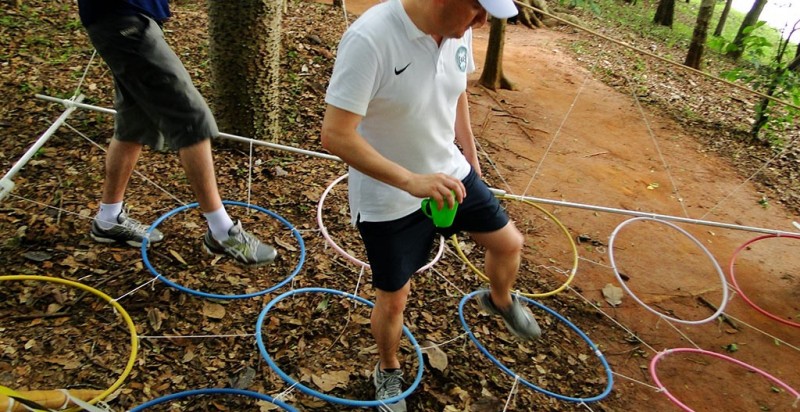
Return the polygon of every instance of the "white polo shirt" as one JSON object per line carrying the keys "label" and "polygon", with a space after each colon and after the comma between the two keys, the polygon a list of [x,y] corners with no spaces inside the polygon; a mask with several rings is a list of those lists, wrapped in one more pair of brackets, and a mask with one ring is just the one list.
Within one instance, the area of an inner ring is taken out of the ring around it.
{"label": "white polo shirt", "polygon": [[[472,31],[468,30],[461,39],[444,39],[441,46],[414,25],[399,0],[392,0],[369,8],[345,33],[341,41],[325,101],[332,106],[363,116],[357,130],[379,153],[413,172],[424,174],[441,172],[463,180],[470,172],[470,165],[455,144],[455,122],[458,97],[466,90],[467,74],[475,70],[472,52]],[[400,189],[374,179],[350,167],[349,174],[349,197],[352,221],[360,215],[362,221],[386,221],[401,218],[419,209],[421,200]]]}

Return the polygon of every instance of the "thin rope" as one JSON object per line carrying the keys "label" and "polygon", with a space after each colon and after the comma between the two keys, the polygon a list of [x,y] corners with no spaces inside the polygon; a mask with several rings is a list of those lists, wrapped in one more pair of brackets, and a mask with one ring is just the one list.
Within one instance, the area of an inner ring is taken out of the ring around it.
{"label": "thin rope", "polygon": [[92,54],[88,62],[78,83],[74,93],[71,100],[74,100],[80,93],[81,88],[84,81],[87,75],[89,69],[97,53],[97,49],[94,49]]}
{"label": "thin rope", "polygon": [[639,53],[672,65],[676,66],[681,69],[697,74],[746,92],[792,108],[800,110],[800,106],[788,102],[753,90],[735,83],[719,78],[712,75],[677,62],[667,59],[631,45],[622,41],[611,38],[600,33],[551,14],[525,3],[515,0],[515,3],[519,6],[527,8],[539,13],[547,16],[569,26],[573,27],[621,46],[635,51]]}
{"label": "thin rope", "polygon": [[462,334],[443,342],[437,344],[432,342],[430,343],[434,343],[430,346],[420,347],[420,350],[424,350],[436,348],[446,345],[462,338],[465,338],[469,336],[466,332]]}
{"label": "thin rope", "polygon": [[[685,217],[690,217],[683,198],[680,194],[677,184],[672,173],[672,170],[661,149],[657,138],[654,131],[653,131],[649,120],[642,106],[639,98],[636,92],[636,86],[626,71],[624,71],[624,76],[630,86],[631,94],[638,110],[645,125],[649,135],[658,154],[665,171],[668,177],[674,193],[683,212]],[[625,68],[625,66],[618,55],[621,66]]]}
{"label": "thin rope", "polygon": [[[252,205],[251,200],[252,178],[253,170],[253,149],[254,147],[252,141],[249,144],[249,169],[248,173],[247,192],[247,203]],[[256,210],[248,208],[252,213]]]}
{"label": "thin rope", "polygon": [[794,345],[787,342],[782,339],[775,336],[752,325],[727,313],[725,313],[726,316],[756,331],[773,339],[777,343],[790,347],[796,351],[800,352],[800,347]]}
{"label": "thin rope", "polygon": [[515,395],[516,391],[515,391],[518,386],[519,380],[519,376],[515,375],[514,378],[514,382],[511,389],[508,397],[506,401],[505,405],[503,409],[504,412],[507,411],[511,401],[512,397]]}
{"label": "thin rope", "polygon": [[141,285],[113,300],[114,301],[118,301],[130,295],[147,286],[153,284],[158,279],[155,277],[153,278],[147,282]]}
{"label": "thin rope", "polygon": [[449,284],[459,292],[463,297],[467,294],[447,278],[438,270],[432,267],[431,270],[435,273],[441,277]]}
{"label": "thin rope", "polygon": [[728,199],[735,193],[740,189],[746,185],[749,181],[753,179],[766,168],[770,164],[775,160],[782,156],[797,142],[800,137],[796,137],[791,140],[789,144],[785,145],[783,149],[773,157],[771,158],[765,163],[757,170],[738,186],[734,189],[725,197],[721,200],[715,205],[706,212],[700,219],[704,219],[708,215],[714,211],[719,206]]}
{"label": "thin rope", "polygon": [[660,388],[645,382],[630,377],[617,372],[612,371],[612,374],[622,378],[626,379],[643,386],[646,386],[656,391],[660,391]]}
{"label": "thin rope", "polygon": [[141,339],[165,339],[188,338],[213,338],[244,337],[254,337],[256,334],[215,334],[211,335],[138,335],[137,337]]}
{"label": "thin rope", "polygon": [[[175,196],[166,189],[147,177],[139,171],[134,169],[134,174],[143,179],[147,183],[151,184],[162,192],[170,197],[178,203],[184,206],[188,204]],[[107,152],[107,149],[101,146],[83,133],[71,126],[69,123],[65,122],[64,125],[104,152]]]}
{"label": "thin rope", "polygon": [[574,108],[580,96],[589,80],[591,73],[591,69],[587,74],[584,80],[574,98],[567,112],[563,118],[559,126],[539,162],[522,194],[522,197],[526,195],[532,183],[536,177],[541,167],[554,144],[560,135],[562,129]]}

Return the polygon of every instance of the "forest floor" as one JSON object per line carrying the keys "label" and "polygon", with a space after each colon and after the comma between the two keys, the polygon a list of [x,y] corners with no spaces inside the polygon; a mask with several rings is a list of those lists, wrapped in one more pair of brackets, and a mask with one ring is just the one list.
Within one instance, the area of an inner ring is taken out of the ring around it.
{"label": "forest floor", "polygon": [[[800,254],[794,237],[767,238],[735,251],[760,234],[730,225],[790,231],[800,212],[797,146],[779,153],[741,142],[754,99],[661,63],[654,63],[567,27],[534,30],[508,25],[503,68],[518,90],[489,91],[476,83],[485,53],[488,26],[474,32],[477,69],[469,86],[473,129],[481,148],[484,177],[491,186],[538,201],[503,200],[511,216],[527,238],[518,289],[538,296],[529,304],[545,330],[542,340],[519,344],[496,319],[479,314],[474,301],[463,304],[463,316],[475,338],[522,381],[504,373],[468,339],[459,317],[460,302],[469,292],[487,287],[458,254],[459,250],[480,269],[481,250],[462,235],[457,246],[447,242],[433,267],[416,275],[405,323],[425,352],[422,379],[407,401],[415,411],[600,411],[679,410],[653,380],[652,369],[671,394],[697,411],[784,411],[797,401],[788,389],[740,366],[713,356],[679,352],[650,363],[664,349],[691,348],[720,354],[756,367],[796,389],[800,387]],[[309,287],[348,292],[374,300],[368,273],[336,251],[322,234],[353,256],[365,260],[357,233],[348,223],[345,183],[329,186],[347,170],[341,163],[292,153],[226,143],[214,150],[222,197],[263,207],[285,218],[284,222],[259,210],[231,204],[229,212],[279,249],[280,260],[265,269],[243,269],[224,259],[207,258],[199,244],[205,225],[196,208],[176,213],[158,225],[168,239],[147,251],[94,244],[88,234],[103,179],[104,148],[113,130],[113,119],[105,114],[78,109],[15,178],[16,189],[0,206],[0,268],[29,280],[0,279],[0,385],[22,390],[64,388],[116,389],[105,399],[112,410],[126,410],[162,396],[190,389],[233,387],[276,396],[300,410],[350,410],[354,408],[318,399],[283,381],[262,355],[304,386],[336,397],[368,401],[373,393],[370,377],[376,360],[369,330],[369,309],[337,294],[318,292],[279,294]],[[61,113],[64,107],[34,98],[33,92],[68,98],[76,87],[92,54],[72,1],[33,1],[4,10],[0,28],[5,104],[0,109],[0,169],[8,170]],[[322,153],[319,137],[324,95],[336,46],[345,26],[341,11],[324,4],[291,1],[283,29],[283,143]],[[145,152],[126,196],[132,215],[149,223],[193,199],[175,153]],[[177,1],[166,35],[205,96],[210,95],[207,61],[207,17],[202,5]],[[270,405],[238,397],[200,396],[152,410],[273,410]],[[94,60],[81,87],[88,103],[112,108],[113,89],[107,67]],[[76,281],[106,294],[130,315],[130,324],[103,298],[85,290],[25,277],[48,276]],[[405,338],[401,347],[409,385],[420,367],[414,346]],[[348,0],[348,12],[357,14],[376,2],[371,0]],[[247,299],[203,298],[197,292],[225,295],[261,294]],[[609,27],[604,34],[634,42],[634,36]],[[628,221],[634,214],[663,215],[663,219]],[[691,219],[728,224],[728,228],[687,222]],[[779,320],[772,319],[749,305],[743,296]],[[614,373],[611,387],[603,359]]]}

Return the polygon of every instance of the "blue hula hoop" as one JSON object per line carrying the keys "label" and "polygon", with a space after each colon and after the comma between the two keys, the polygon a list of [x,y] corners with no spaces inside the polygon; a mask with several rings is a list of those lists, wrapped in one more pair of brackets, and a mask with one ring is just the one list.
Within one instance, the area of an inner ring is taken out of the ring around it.
{"label": "blue hula hoop", "polygon": [[297,409],[281,401],[257,392],[231,388],[209,388],[203,389],[190,390],[178,393],[168,395],[149,401],[130,410],[129,412],[140,412],[150,407],[171,401],[197,395],[222,394],[229,394],[245,396],[270,402],[286,411],[297,412]]}
{"label": "blue hula hoop", "polygon": [[[283,286],[293,279],[300,271],[304,263],[306,252],[303,239],[299,232],[285,219],[279,215],[267,209],[251,204],[235,201],[222,200],[223,205],[231,205],[247,207],[264,213],[276,219],[292,231],[292,233],[297,240],[301,251],[298,263],[292,273],[279,283],[269,288],[260,291],[244,294],[215,294],[192,289],[178,284],[168,279],[162,275],[153,267],[148,258],[147,253],[148,240],[146,236],[141,246],[141,251],[144,264],[153,275],[171,287],[190,294],[206,298],[223,299],[242,299],[255,297],[267,294]],[[192,203],[174,209],[160,217],[149,227],[146,233],[149,236],[158,225],[168,218],[178,213],[191,208],[196,208],[200,205],[197,203]]]}
{"label": "blue hula hoop", "polygon": [[278,296],[267,304],[258,317],[256,328],[256,339],[259,350],[262,356],[267,362],[272,370],[276,373],[289,385],[297,388],[304,393],[333,403],[355,407],[378,407],[384,404],[394,403],[406,398],[415,390],[421,381],[424,369],[423,356],[419,345],[407,327],[403,325],[403,332],[416,350],[418,365],[417,373],[414,382],[403,392],[397,396],[380,401],[376,400],[367,401],[361,400],[354,400],[330,396],[312,389],[296,381],[281,370],[268,354],[262,336],[262,325],[266,315],[277,303],[287,297],[301,293],[328,293],[341,296],[358,301],[370,307],[374,307],[373,303],[361,297],[341,291],[322,288],[304,288],[288,291]]}
{"label": "blue hula hoop", "polygon": [[610,367],[602,353],[584,332],[564,317],[551,309],[526,297],[519,295],[518,298],[528,303],[532,304],[554,316],[573,330],[587,343],[600,360],[606,372],[607,385],[604,391],[600,394],[594,397],[582,398],[571,397],[552,392],[537,386],[529,382],[515,373],[496,358],[479,342],[472,332],[467,323],[464,314],[464,307],[467,301],[482,291],[475,291],[465,296],[461,301],[459,305],[459,316],[462,324],[470,339],[483,354],[493,363],[508,375],[517,379],[522,383],[532,389],[560,400],[581,403],[595,402],[603,399],[611,392],[613,385],[613,377]]}

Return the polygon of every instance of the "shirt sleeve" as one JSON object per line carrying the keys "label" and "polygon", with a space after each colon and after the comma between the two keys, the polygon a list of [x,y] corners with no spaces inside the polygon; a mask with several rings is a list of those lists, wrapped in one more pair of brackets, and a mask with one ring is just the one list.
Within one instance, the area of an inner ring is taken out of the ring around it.
{"label": "shirt sleeve", "polygon": [[337,56],[326,95],[325,102],[336,107],[362,116],[366,115],[369,103],[377,89],[379,68],[378,55],[373,43],[363,35],[355,32],[346,33],[339,45]]}

